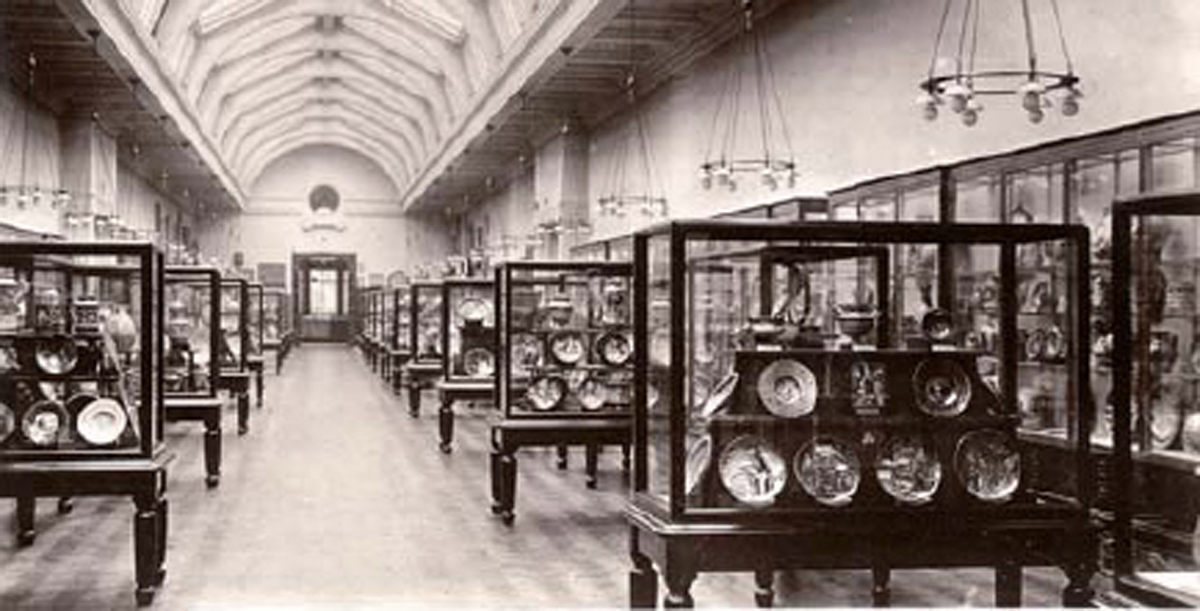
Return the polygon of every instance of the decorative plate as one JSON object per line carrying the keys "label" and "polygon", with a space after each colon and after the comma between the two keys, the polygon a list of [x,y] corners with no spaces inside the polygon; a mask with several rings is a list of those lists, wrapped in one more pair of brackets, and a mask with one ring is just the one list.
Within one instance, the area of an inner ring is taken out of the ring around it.
{"label": "decorative plate", "polygon": [[811,413],[815,407],[817,395],[817,384],[814,374],[804,365],[792,359],[781,359],[771,363],[760,373],[757,384],[757,392],[765,409],[776,416],[788,418],[800,417]]}
{"label": "decorative plate", "polygon": [[724,410],[737,387],[740,375],[736,372],[732,372],[724,378],[713,388],[704,404],[699,411],[699,417],[706,419],[710,418]]}
{"label": "decorative plate", "polygon": [[62,375],[70,373],[74,368],[78,360],[77,348],[73,340],[65,336],[56,336],[56,337],[41,339],[37,342],[35,351],[36,363],[43,373],[54,375]]}
{"label": "decorative plate", "polygon": [[609,366],[617,367],[625,365],[629,360],[633,352],[632,342],[629,337],[621,333],[609,332],[601,336],[597,341],[597,351],[602,361]]}
{"label": "decorative plate", "polygon": [[490,305],[485,301],[481,299],[473,297],[469,297],[460,301],[457,310],[458,315],[464,322],[471,323],[482,323],[487,319],[490,313]]}
{"label": "decorative plate", "polygon": [[535,335],[522,333],[513,335],[511,339],[512,373],[514,377],[525,377],[533,375],[534,370],[541,367],[543,359],[543,345]]}
{"label": "decorative plate", "polygon": [[558,406],[568,391],[566,380],[556,376],[546,376],[537,379],[530,386],[526,392],[526,396],[535,411],[549,411]]}
{"label": "decorative plate", "polygon": [[944,343],[950,341],[954,331],[953,316],[948,310],[940,308],[934,308],[925,313],[921,321],[921,329],[926,338],[935,343]]}
{"label": "decorative plate", "polygon": [[762,438],[751,435],[744,435],[734,439],[722,450],[719,460],[719,473],[723,485],[736,500],[751,507],[766,507],[772,505],[777,497],[785,487],[787,479],[787,466],[785,460]]}
{"label": "decorative plate", "polygon": [[0,401],[0,444],[9,438],[16,428],[15,417],[12,410],[4,403]]}
{"label": "decorative plate", "polygon": [[38,384],[38,389],[44,399],[58,401],[62,401],[66,399],[67,389],[67,385],[65,382],[45,381],[40,381]]}
{"label": "decorative plate", "polygon": [[[1181,436],[1181,443],[1184,451],[1195,454],[1200,454],[1200,412],[1194,412],[1187,415],[1183,421]],[[2,435],[0,435],[0,441],[2,441]]]}
{"label": "decorative plate", "polygon": [[589,411],[595,411],[600,409],[605,405],[606,401],[607,387],[595,377],[589,377],[581,384],[576,392],[576,396],[584,410]]}
{"label": "decorative plate", "polygon": [[689,447],[685,467],[685,494],[692,494],[700,483],[711,462],[712,452],[712,441],[711,436],[705,435],[692,441]]}
{"label": "decorative plate", "polygon": [[567,331],[554,334],[550,340],[550,349],[552,354],[560,363],[568,365],[575,364],[582,360],[586,352],[584,338],[580,333],[572,331]]}
{"label": "decorative plate", "polygon": [[820,504],[833,507],[845,506],[851,502],[858,489],[861,479],[861,466],[860,461],[854,449],[850,444],[834,438],[819,438],[805,445],[795,456],[793,467],[797,478],[804,491]]}
{"label": "decorative plate", "polygon": [[17,353],[15,347],[11,344],[5,343],[0,345],[0,373],[8,373],[19,369],[19,363]]}
{"label": "decorative plate", "polygon": [[77,421],[77,431],[83,440],[92,445],[108,445],[120,438],[128,423],[128,417],[118,402],[112,399],[102,398],[91,402],[79,414]]}
{"label": "decorative plate", "polygon": [[971,397],[971,385],[969,377],[958,362],[947,358],[935,357],[920,362],[913,375],[913,391],[921,410],[929,415],[937,417],[952,417],[965,412]]}
{"label": "decorative plate", "polygon": [[44,400],[33,404],[26,410],[21,423],[23,435],[33,444],[42,447],[50,447],[57,443],[66,426],[68,415],[62,405],[55,401]]}
{"label": "decorative plate", "polygon": [[484,378],[492,376],[495,370],[495,362],[493,354],[489,348],[477,347],[466,351],[463,356],[463,367],[464,371],[468,377],[477,378]]}
{"label": "decorative plate", "polygon": [[1172,445],[1179,433],[1183,419],[1183,408],[1179,385],[1173,384],[1158,387],[1153,394],[1150,412],[1150,428],[1152,447],[1157,450],[1166,449]]}
{"label": "decorative plate", "polygon": [[1021,458],[1018,448],[1011,437],[995,429],[982,429],[965,434],[958,442],[954,458],[954,468],[960,484],[975,498],[990,502],[1005,502],[1017,491],[1021,476]]}
{"label": "decorative plate", "polygon": [[939,487],[942,475],[942,467],[934,449],[927,441],[915,436],[897,436],[889,440],[875,457],[875,470],[876,478],[882,488],[891,496],[902,503],[913,505],[920,505],[932,501]]}

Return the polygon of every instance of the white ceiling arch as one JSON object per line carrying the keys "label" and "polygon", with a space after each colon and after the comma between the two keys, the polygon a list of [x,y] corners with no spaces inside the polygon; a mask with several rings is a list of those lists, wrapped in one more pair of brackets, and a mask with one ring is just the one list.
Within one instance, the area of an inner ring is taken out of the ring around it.
{"label": "white ceiling arch", "polygon": [[254,185],[270,165],[281,158],[303,147],[314,145],[333,145],[353,151],[374,163],[389,179],[396,186],[403,184],[395,170],[389,169],[388,163],[373,152],[370,148],[355,137],[341,132],[323,131],[312,127],[289,135],[273,143],[271,150],[259,158],[253,166],[247,166],[246,173],[241,178],[248,185]]}
{"label": "white ceiling arch", "polygon": [[295,138],[305,135],[318,135],[338,139],[343,142],[352,142],[365,155],[371,158],[386,171],[395,183],[402,184],[411,178],[411,173],[396,153],[379,137],[363,132],[360,127],[335,115],[311,113],[270,128],[270,137],[261,139],[255,147],[241,155],[237,161],[238,167],[245,169],[241,177],[248,184],[252,184],[262,169],[277,157]]}

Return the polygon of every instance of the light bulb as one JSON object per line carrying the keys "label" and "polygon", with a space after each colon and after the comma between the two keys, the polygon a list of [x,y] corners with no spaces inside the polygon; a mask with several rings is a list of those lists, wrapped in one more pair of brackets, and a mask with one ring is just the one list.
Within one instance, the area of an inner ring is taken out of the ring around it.
{"label": "light bulb", "polygon": [[974,126],[978,120],[978,111],[967,108],[962,113],[962,120],[964,124],[969,127]]}
{"label": "light bulb", "polygon": [[1045,115],[1044,111],[1040,108],[1036,108],[1028,112],[1028,117],[1031,123],[1038,124],[1044,119]]}
{"label": "light bulb", "polygon": [[730,168],[722,162],[722,164],[718,165],[714,173],[716,178],[717,184],[724,186],[729,184],[732,180],[732,172]]}
{"label": "light bulb", "polygon": [[923,107],[923,117],[928,121],[933,121],[937,119],[938,115],[937,103],[930,101]]}
{"label": "light bulb", "polygon": [[960,83],[952,83],[946,87],[944,92],[946,96],[950,98],[951,109],[956,113],[961,113],[967,108],[968,102],[973,96],[970,88]]}
{"label": "light bulb", "polygon": [[1027,91],[1023,94],[1022,105],[1025,110],[1031,113],[1038,111],[1040,112],[1041,105],[1042,103],[1041,94],[1033,91]]}
{"label": "light bulb", "polygon": [[1061,108],[1062,114],[1066,116],[1075,116],[1079,111],[1079,99],[1081,95],[1076,89],[1070,89],[1062,101]]}
{"label": "light bulb", "polygon": [[713,177],[711,172],[707,170],[702,170],[700,179],[702,187],[706,190],[711,189],[713,181]]}

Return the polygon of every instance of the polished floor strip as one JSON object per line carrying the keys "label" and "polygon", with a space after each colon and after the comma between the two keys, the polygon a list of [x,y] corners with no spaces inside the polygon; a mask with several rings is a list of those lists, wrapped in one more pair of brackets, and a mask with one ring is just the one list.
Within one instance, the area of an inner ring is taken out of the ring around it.
{"label": "polished floor strip", "polygon": [[[516,524],[508,529],[490,514],[487,420],[480,411],[460,416],[453,455],[437,452],[436,411],[428,408],[417,421],[348,347],[306,346],[291,355],[280,377],[268,376],[266,408],[254,411],[248,436],[236,437],[234,412],[225,414],[223,482],[215,491],[204,487],[201,427],[194,423],[171,424],[167,441],[177,456],[170,470],[170,536],[166,582],[153,609],[243,608],[261,605],[292,608],[303,606],[618,607],[625,605],[628,567],[627,532],[621,513],[627,491],[616,448],[602,454],[599,490],[585,489],[582,452],[574,451],[569,471],[555,470],[550,450],[521,451]],[[124,499],[84,498],[70,515],[56,515],[52,498],[39,501],[38,540],[32,548],[17,549],[11,537],[0,538],[0,609],[120,609],[133,607],[132,504]],[[893,603],[899,606],[991,606],[991,572],[986,570],[898,572],[893,578]],[[864,606],[870,603],[870,575],[863,571],[793,573],[780,576],[780,604],[797,606]],[[700,607],[752,605],[753,583],[750,575],[703,575],[692,590]],[[1055,606],[1062,579],[1053,571],[1027,571],[1026,604]],[[12,521],[12,503],[0,504],[0,520]]]}

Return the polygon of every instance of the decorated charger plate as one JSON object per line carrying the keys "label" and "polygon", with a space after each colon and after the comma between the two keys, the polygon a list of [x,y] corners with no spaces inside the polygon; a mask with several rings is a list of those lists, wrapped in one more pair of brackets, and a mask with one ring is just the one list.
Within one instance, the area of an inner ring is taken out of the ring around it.
{"label": "decorated charger plate", "polygon": [[718,463],[718,468],[721,482],[735,500],[752,507],[766,507],[772,505],[777,497],[785,488],[788,472],[786,461],[762,438],[754,435],[742,435],[733,440],[723,448]]}
{"label": "decorated charger plate", "polygon": [[1172,445],[1179,433],[1183,420],[1183,407],[1179,386],[1172,384],[1160,387],[1155,393],[1152,400],[1150,414],[1150,428],[1152,447],[1157,450],[1165,449]]}
{"label": "decorated charger plate", "polygon": [[789,359],[781,359],[773,362],[760,373],[757,384],[757,391],[764,408],[773,415],[788,418],[794,418],[806,415],[812,412],[815,406],[817,397],[817,385],[815,376],[809,368],[797,361]]}
{"label": "decorated charger plate", "polygon": [[77,348],[73,340],[65,336],[57,336],[49,338],[40,339],[37,343],[35,349],[35,360],[40,370],[46,374],[57,375],[69,374],[74,368],[78,359]]}
{"label": "decorated charger plate", "polygon": [[950,340],[954,330],[953,319],[952,314],[947,310],[940,308],[935,308],[930,310],[922,317],[921,324],[921,329],[924,335],[930,340],[936,342],[945,342]]}
{"label": "decorated charger plate", "polygon": [[588,377],[579,387],[575,392],[581,406],[587,411],[596,411],[601,409],[606,403],[606,395],[607,387],[595,377]]}
{"label": "decorated charger plate", "polygon": [[712,440],[710,435],[704,435],[693,440],[689,446],[685,466],[685,493],[690,495],[694,492],[706,473],[711,462],[712,454]]}
{"label": "decorated charger plate", "polygon": [[951,417],[959,415],[967,409],[971,396],[971,385],[969,376],[957,361],[942,357],[934,357],[920,362],[913,374],[913,391],[920,409],[928,415],[938,417]]}
{"label": "decorated charger plate", "polygon": [[495,361],[491,350],[481,347],[477,347],[466,351],[463,356],[463,369],[467,376],[474,378],[484,378],[492,376],[495,370]]}
{"label": "decorated charger plate", "polygon": [[108,398],[101,398],[93,401],[79,413],[76,426],[79,436],[86,442],[92,445],[108,445],[120,438],[128,423],[127,415],[118,402]]}
{"label": "decorated charger plate", "polygon": [[989,502],[1005,502],[1014,494],[1019,486],[1021,474],[1021,459],[1019,451],[1012,437],[994,429],[981,429],[965,434],[958,442],[954,458],[954,468],[960,483],[974,498]]}
{"label": "decorated charger plate", "polygon": [[566,381],[556,376],[544,376],[534,381],[526,392],[526,396],[534,410],[543,412],[552,410],[558,406],[568,391]]}
{"label": "decorated charger plate", "polygon": [[457,313],[464,322],[477,323],[485,321],[488,317],[490,313],[490,305],[482,299],[470,297],[461,300],[457,308]]}
{"label": "decorated charger plate", "polygon": [[728,403],[728,401],[737,387],[740,375],[736,372],[731,372],[714,387],[699,411],[699,416],[706,419],[711,417],[724,410]]}
{"label": "decorated charger plate", "polygon": [[861,481],[861,463],[854,448],[848,443],[834,437],[816,439],[804,446],[795,456],[793,467],[797,478],[803,490],[820,504],[832,507],[840,507],[848,504],[852,501]]}
{"label": "decorated charger plate", "polygon": [[597,351],[602,361],[609,366],[622,366],[628,362],[633,352],[632,342],[628,336],[622,333],[610,332],[601,336],[597,341]]}
{"label": "decorated charger plate", "polygon": [[902,503],[912,505],[921,505],[932,501],[939,487],[942,476],[942,466],[931,444],[917,436],[901,435],[890,439],[875,457],[875,474],[881,488],[891,496]]}
{"label": "decorated charger plate", "polygon": [[16,428],[15,416],[12,410],[4,403],[0,401],[0,444],[9,438]]}
{"label": "decorated charger plate", "polygon": [[550,344],[551,352],[558,361],[563,364],[574,364],[579,362],[584,357],[586,350],[583,336],[580,333],[572,331],[558,333],[551,337]]}
{"label": "decorated charger plate", "polygon": [[33,444],[40,447],[49,447],[56,444],[67,426],[68,416],[62,404],[56,401],[44,400],[33,404],[26,411],[22,419],[21,425],[24,436]]}

